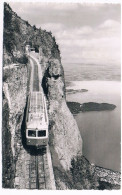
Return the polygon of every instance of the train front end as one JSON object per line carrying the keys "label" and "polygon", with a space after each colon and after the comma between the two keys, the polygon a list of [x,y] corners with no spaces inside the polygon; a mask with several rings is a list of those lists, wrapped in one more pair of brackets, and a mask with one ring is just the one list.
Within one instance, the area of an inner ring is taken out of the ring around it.
{"label": "train front end", "polygon": [[35,146],[37,147],[42,146],[46,146],[48,143],[48,129],[47,127],[43,125],[38,127],[37,124],[37,122],[35,128],[33,125],[29,125],[26,130],[26,144],[30,146]]}

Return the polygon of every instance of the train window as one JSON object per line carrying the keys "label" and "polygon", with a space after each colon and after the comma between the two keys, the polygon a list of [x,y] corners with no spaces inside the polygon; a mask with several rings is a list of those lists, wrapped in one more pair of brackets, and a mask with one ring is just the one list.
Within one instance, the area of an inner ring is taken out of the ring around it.
{"label": "train window", "polygon": [[31,137],[36,137],[36,131],[32,130],[28,130],[28,136]]}
{"label": "train window", "polygon": [[42,131],[38,131],[38,137],[42,137],[46,136],[46,130],[40,130]]}

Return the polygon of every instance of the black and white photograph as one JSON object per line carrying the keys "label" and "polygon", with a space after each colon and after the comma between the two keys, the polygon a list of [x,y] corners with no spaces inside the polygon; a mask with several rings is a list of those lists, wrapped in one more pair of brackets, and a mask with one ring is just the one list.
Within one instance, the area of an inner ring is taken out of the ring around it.
{"label": "black and white photograph", "polygon": [[1,70],[2,74],[1,89],[1,114],[1,170],[1,183],[2,189],[13,189],[18,191],[26,189],[25,193],[34,190],[52,190],[70,190],[87,191],[109,192],[115,190],[115,193],[120,192],[121,188],[121,1],[113,1],[72,1],[17,1],[2,1],[3,22],[2,33],[2,59]]}

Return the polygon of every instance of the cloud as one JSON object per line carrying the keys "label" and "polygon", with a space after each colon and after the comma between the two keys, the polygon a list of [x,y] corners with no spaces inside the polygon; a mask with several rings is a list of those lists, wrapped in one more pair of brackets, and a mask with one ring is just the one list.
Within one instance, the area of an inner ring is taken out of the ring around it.
{"label": "cloud", "polygon": [[65,3],[53,3],[49,5],[53,6],[53,9],[59,11],[64,11],[62,12],[67,11],[72,11],[77,9],[78,8],[78,4],[76,3],[68,3],[68,4],[64,2]]}
{"label": "cloud", "polygon": [[27,2],[9,2],[10,6],[14,9],[12,10],[16,11],[22,18],[27,20],[33,25],[34,23],[39,25],[46,23],[61,23],[69,27],[70,28],[74,28],[82,26],[97,26],[101,23],[110,18],[110,19],[115,20],[120,20],[121,5],[117,4],[94,4],[82,3],[84,4],[78,3],[53,3]]}
{"label": "cloud", "polygon": [[[89,59],[91,63],[91,58],[93,63],[106,63],[108,64],[112,62],[113,61],[116,63],[120,62],[120,45],[119,41],[121,41],[117,38],[109,38],[111,39],[106,38],[102,38],[100,39],[96,39],[86,40],[88,39],[81,40],[71,43],[71,41],[62,41],[62,44],[60,44],[63,58],[67,59],[67,61],[80,62],[84,62]],[[68,54],[68,57],[65,56]],[[72,43],[73,47],[71,45]]]}
{"label": "cloud", "polygon": [[120,28],[120,23],[117,21],[109,19],[110,20],[107,20],[103,23],[100,25],[99,24],[99,28]]}
{"label": "cloud", "polygon": [[120,12],[122,6],[113,4],[97,4],[63,3],[14,3],[11,2],[12,8],[24,19],[29,21],[32,25],[34,24],[37,26],[52,32],[55,37],[61,51],[62,61],[64,62],[68,61],[71,62],[81,62],[85,61],[95,63],[108,63],[112,61],[115,63],[120,63]]}
{"label": "cloud", "polygon": [[112,20],[107,20],[95,28],[93,28],[89,26],[80,27],[79,29],[77,28],[73,30],[68,29],[64,29],[61,31],[56,33],[56,38],[61,50],[62,58],[63,61],[71,61],[75,62],[88,61],[88,59],[94,63],[116,63],[114,64],[120,63],[121,54],[120,53],[121,48],[120,43],[120,23],[116,21]]}
{"label": "cloud", "polygon": [[49,31],[50,31],[56,34],[58,31],[58,33],[62,31],[64,29],[64,25],[60,23],[46,23],[45,25],[45,23],[41,25],[41,28],[46,30]]}

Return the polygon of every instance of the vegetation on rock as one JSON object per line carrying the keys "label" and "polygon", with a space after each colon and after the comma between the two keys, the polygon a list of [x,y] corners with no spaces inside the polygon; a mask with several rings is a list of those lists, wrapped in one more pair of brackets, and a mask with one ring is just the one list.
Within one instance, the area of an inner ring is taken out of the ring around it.
{"label": "vegetation on rock", "polygon": [[49,53],[49,51],[51,51],[51,55],[52,57],[60,60],[60,52],[58,48],[58,45],[56,44],[55,37],[52,37],[52,33],[50,32],[45,32],[47,31],[40,29],[42,28],[37,29],[35,25],[33,26],[31,26],[28,22],[23,20],[14,12],[12,10],[8,4],[6,3],[4,3],[4,34],[3,32],[4,38],[3,44],[4,52],[4,66],[7,64],[14,63],[12,62],[18,61],[19,56],[20,56],[24,55],[25,51],[25,45],[30,43],[31,47],[35,47],[37,53],[39,50],[40,45],[42,48],[42,50],[45,56],[48,57]]}
{"label": "vegetation on rock", "polygon": [[72,159],[71,166],[72,164],[71,170],[70,168],[73,179],[75,187],[75,188],[80,190],[81,189],[98,189],[99,183],[98,184],[98,179],[97,175],[93,174],[95,173],[94,170],[95,167],[90,164],[84,156],[79,156],[75,159]]}
{"label": "vegetation on rock", "polygon": [[[11,146],[11,133],[9,127],[9,112],[10,112],[8,103],[6,97],[5,99],[5,95],[3,92],[3,99],[4,97],[3,104],[3,109],[2,114],[3,112],[2,130],[2,166],[3,164],[2,169],[3,167],[2,172],[2,185],[4,189],[4,187],[9,188],[13,188],[14,186],[15,169],[15,167],[13,159],[12,150],[10,146]],[[7,140],[6,138],[7,136]]]}

